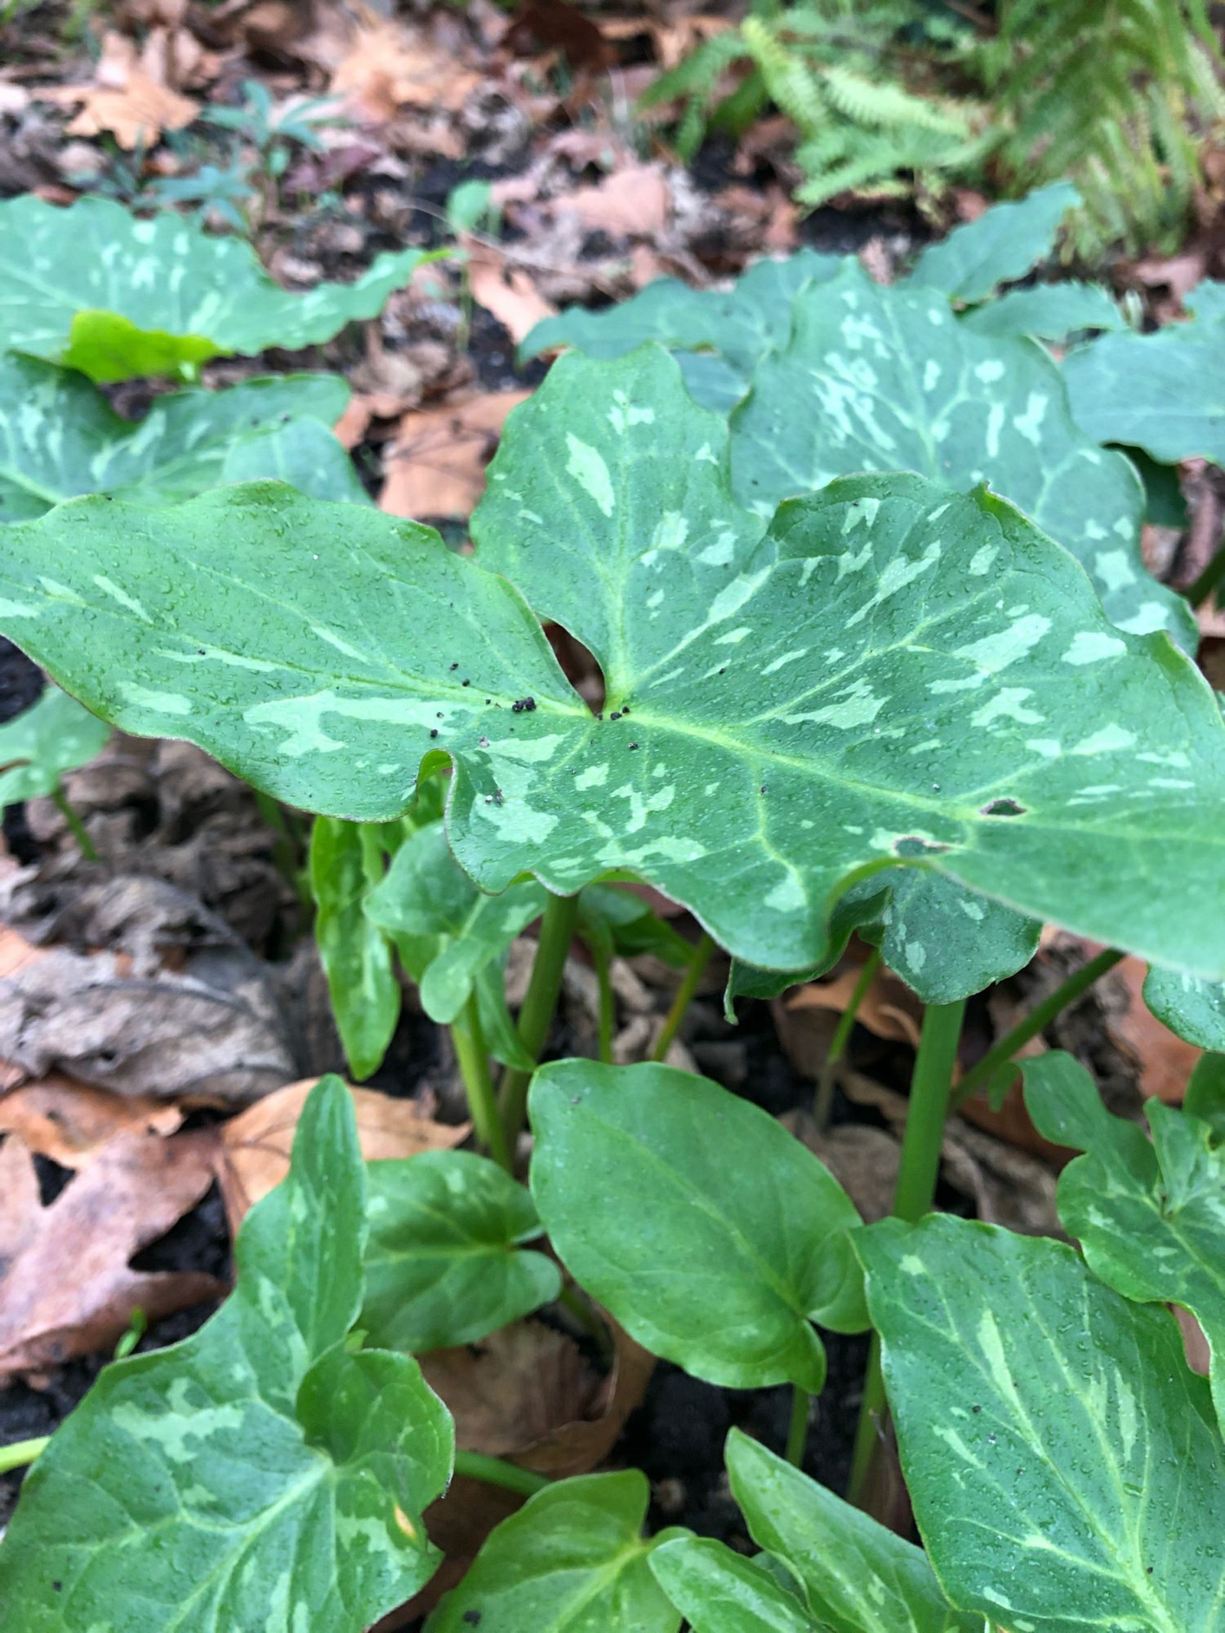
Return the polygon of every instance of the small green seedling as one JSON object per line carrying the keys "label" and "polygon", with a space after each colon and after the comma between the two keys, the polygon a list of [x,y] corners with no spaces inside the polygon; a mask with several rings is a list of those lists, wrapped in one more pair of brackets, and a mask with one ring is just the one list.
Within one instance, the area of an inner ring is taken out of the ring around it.
{"label": "small green seedling", "polygon": [[[115,1364],[38,1459],[0,1553],[0,1598],[23,1607],[25,1633],[62,1633],[68,1606],[90,1633],[163,1633],[186,1604],[205,1633],[295,1626],[358,1633],[416,1592],[436,1564],[421,1516],[454,1470],[528,1496],[430,1615],[429,1629],[733,1633],[1084,1633],[1218,1633],[1225,1566],[1225,1449],[1219,1420],[1225,1320],[1225,1055],[1205,1055],[1180,1110],[1150,1104],[1148,1131],[1107,1115],[1083,1069],[1057,1055],[1025,1063],[1025,1092],[1038,1127],[1077,1152],[1058,1185],[1061,1223],[1079,1247],[932,1213],[946,1116],[957,1098],[1012,1078],[1023,1045],[1129,949],[1148,960],[1152,1009],[1195,1042],[1220,1047],[1225,987],[1225,721],[1193,658],[1189,609],[1141,567],[1142,484],[1069,405],[1068,376],[1018,325],[1057,329],[1044,298],[989,322],[996,287],[1023,274],[1058,212],[1049,197],[1001,224],[985,218],[889,292],[820,257],[772,266],[690,306],[670,287],[637,308],[656,341],[602,360],[569,354],[510,421],[472,527],[476,557],[455,554],[429,529],[256,481],[167,505],[143,496],[77,498],[3,530],[0,626],[92,710],[130,732],[191,739],[271,796],[318,814],[310,861],[320,944],[350,1058],[377,1064],[399,1013],[397,960],[454,1039],[479,1136],[497,1163],[465,1151],[362,1167],[346,1093],[329,1079],[308,1100],[288,1180],[244,1226],[238,1291],[194,1340]],[[707,932],[683,951],[682,1008],[715,941],[734,957],[733,991],[771,992],[834,962],[857,930],[926,1003],[891,1218],[868,1225],[824,1165],[765,1113],[715,1083],[650,1062],[611,1066],[605,1014],[599,1060],[540,1061],[572,940],[584,939],[606,988],[613,954],[669,937],[623,890],[633,880],[688,906]],[[679,1530],[646,1536],[647,1483],[632,1469],[558,1482],[453,1447],[450,1416],[425,1386],[411,1353],[479,1340],[542,1304],[596,1299],[642,1345],[698,1377],[735,1388],[793,1387],[786,1460],[734,1433],[726,1462],[757,1558]],[[966,998],[1025,964],[1045,923],[1104,945],[953,1086]],[[801,1473],[811,1398],[825,1382],[822,1332],[875,1332],[847,1502]],[[921,1547],[890,1534],[869,1516],[884,1415],[891,1414]],[[601,668],[605,699],[594,711],[561,672],[545,624],[561,624]],[[508,945],[534,918],[540,922],[528,995],[512,1020],[501,979]],[[1196,1316],[1212,1348],[1211,1380],[1190,1371],[1171,1303]],[[516,1177],[526,1102],[533,1138],[526,1189]],[[1101,297],[1080,293],[1059,310],[1102,316]],[[718,412],[694,399],[715,382]]]}
{"label": "small green seedling", "polygon": [[35,704],[0,728],[0,808],[44,796],[54,801],[86,860],[98,861],[95,848],[63,788],[63,774],[82,767],[99,754],[111,735],[109,726],[56,686],[49,686]]}

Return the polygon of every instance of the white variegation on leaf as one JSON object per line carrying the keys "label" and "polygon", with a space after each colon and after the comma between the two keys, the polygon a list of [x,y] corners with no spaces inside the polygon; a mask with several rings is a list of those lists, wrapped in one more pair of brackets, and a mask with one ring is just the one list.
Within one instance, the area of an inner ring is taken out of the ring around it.
{"label": "white variegation on leaf", "polygon": [[1153,967],[1149,971],[1143,986],[1143,999],[1153,1014],[1180,1037],[1200,1048],[1225,1053],[1225,983],[1201,979],[1181,971]]}
{"label": "white variegation on leaf", "polygon": [[[1081,567],[1008,505],[981,492],[961,498],[916,476],[855,477],[781,509],[772,526],[739,508],[727,491],[725,422],[693,405],[670,358],[652,347],[611,364],[564,357],[536,396],[512,417],[475,522],[477,561],[448,552],[434,532],[353,506],[330,507],[273,484],[233,488],[163,510],[85,499],[8,530],[0,570],[0,626],[96,711],[134,733],[191,738],[252,782],[299,806],[368,821],[394,817],[411,803],[423,755],[436,751],[453,760],[447,835],[460,862],[483,889],[500,891],[526,870],[565,894],[614,869],[630,870],[689,907],[733,953],[760,967],[802,970],[829,956],[831,913],[847,888],[889,867],[925,867],[1017,911],[1209,978],[1225,976],[1219,812],[1225,802],[1225,730],[1212,692],[1166,638],[1132,636],[1110,626]],[[607,706],[597,718],[563,677],[537,618],[555,619],[591,648],[605,673]]]}
{"label": "white variegation on leaf", "polygon": [[1165,629],[1191,650],[1198,634],[1185,600],[1149,576],[1139,553],[1144,491],[1125,457],[1103,449],[1074,423],[1059,369],[1041,348],[1027,341],[980,335],[955,318],[938,292],[908,286],[880,287],[856,265],[848,265],[835,279],[796,298],[791,343],[758,366],[751,396],[733,417],[732,463],[734,490],[743,502],[769,514],[780,500],[818,490],[837,475],[866,470],[914,470],[963,491],[981,483],[1014,503],[1084,564],[1113,622],[1132,633]]}
{"label": "white variegation on leaf", "polygon": [[171,212],[140,220],[116,202],[90,197],[62,209],[29,194],[0,204],[0,349],[21,352],[72,367],[101,382],[151,375],[191,373],[211,357],[231,354],[254,355],[272,346],[298,349],[328,340],[351,320],[376,316],[392,292],[406,284],[417,266],[430,257],[417,248],[383,253],[353,283],[322,283],[303,295],[284,290],[270,278],[245,240],[207,234],[199,225]]}
{"label": "white variegation on leaf", "polygon": [[1180,1304],[1197,1318],[1210,1347],[1212,1388],[1218,1419],[1225,1426],[1225,1150],[1212,1123],[1152,1098],[1146,1106],[1151,1142],[1140,1127],[1107,1111],[1088,1072],[1068,1054],[1053,1053],[1023,1064],[1026,1105],[1037,1128],[1051,1141],[1086,1152],[1061,1172],[1056,1200],[1063,1225],[1080,1243],[1092,1271],[1124,1296],[1142,1302]]}
{"label": "white variegation on leaf", "polygon": [[[65,499],[102,491],[146,503],[167,503],[193,496],[220,483],[258,476],[286,476],[299,488],[321,498],[350,498],[356,478],[347,454],[328,429],[339,417],[350,395],[343,378],[324,374],[295,374],[249,381],[225,390],[190,389],[155,397],[143,419],[135,423],[116,414],[100,391],[78,373],[24,356],[0,356],[0,523],[35,518]],[[310,439],[311,462],[290,461],[284,456]]]}
{"label": "white variegation on leaf", "polygon": [[289,1178],[248,1214],[238,1242],[238,1288],[200,1332],[180,1344],[108,1367],[31,1471],[0,1551],[0,1603],[18,1610],[22,1633],[165,1633],[176,1626],[195,1633],[252,1633],[309,1627],[313,1633],[356,1633],[405,1601],[431,1577],[440,1557],[427,1540],[420,1516],[450,1480],[454,1435],[449,1415],[409,1356],[353,1348],[346,1341],[361,1304],[365,1189],[351,1098],[335,1077],[323,1079],[308,1099],[297,1129]]}
{"label": "white variegation on leaf", "polygon": [[1187,1369],[1178,1328],[1168,1313],[1129,1302],[1097,1280],[1075,1252],[1059,1243],[933,1214],[914,1227],[890,1220],[868,1227],[853,1238],[867,1272],[869,1307],[883,1345],[883,1370],[909,1496],[933,1569],[951,1602],[1004,1628],[1034,1633],[1084,1633],[1088,1628],[1135,1633],[1217,1633],[1225,1578],[1225,1446],[1213,1418],[1207,1383]]}

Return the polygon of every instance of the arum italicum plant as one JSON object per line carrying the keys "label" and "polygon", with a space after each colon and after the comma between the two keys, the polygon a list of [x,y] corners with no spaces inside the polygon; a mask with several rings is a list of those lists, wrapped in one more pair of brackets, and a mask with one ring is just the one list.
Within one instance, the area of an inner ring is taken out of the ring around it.
{"label": "arum italicum plant", "polygon": [[[425,528],[256,482],[170,505],[80,498],[4,531],[0,625],[90,709],[128,732],[189,738],[276,799],[380,832],[320,828],[313,861],[326,888],[347,861],[332,904],[333,953],[384,980],[372,922],[463,1034],[475,1120],[488,1148],[510,1168],[529,1075],[530,1187],[472,1152],[362,1166],[343,1088],[325,1079],[307,1104],[287,1184],[253,1211],[240,1239],[238,1292],[193,1340],[112,1366],[35,1463],[0,1555],[0,1592],[25,1630],[360,1629],[411,1596],[436,1566],[421,1515],[457,1467],[530,1490],[536,1476],[454,1453],[450,1422],[410,1354],[479,1337],[559,1295],[557,1264],[525,1244],[544,1230],[570,1279],[654,1353],[717,1385],[794,1387],[789,1461],[734,1433],[727,1473],[758,1557],[677,1530],[643,1538],[647,1484],[633,1469],[547,1485],[492,1534],[469,1574],[430,1614],[431,1633],[607,1628],[642,1633],[914,1629],[1208,1633],[1225,1625],[1225,1068],[1207,1054],[1180,1110],[1150,1107],[1150,1134],[1107,1115],[1082,1068],[1058,1055],[1024,1067],[1028,1104],[1047,1136],[1085,1152],[1061,1176],[1060,1217],[1080,1249],[930,1212],[965,998],[1026,963],[1044,922],[1150,959],[1154,1008],[1191,1014],[1210,1042],[1225,965],[1225,731],[1217,701],[1189,657],[1186,607],[1142,572],[1136,538],[1143,496],[1132,467],[1074,423],[1058,368],[1031,341],[985,334],[950,303],[956,279],[878,293],[847,270],[806,268],[787,333],[746,325],[728,372],[756,382],[729,422],[685,388],[712,376],[650,344],[605,361],[566,355],[509,423],[465,558]],[[758,1108],[707,1080],[654,1063],[553,1062],[532,1073],[585,896],[629,876],[685,904],[734,961],[734,990],[767,993],[830,965],[858,929],[927,1001],[893,1217],[869,1227],[820,1161]],[[892,1415],[921,1549],[799,1472],[810,1403],[826,1377],[821,1329],[855,1332],[877,1335],[853,1495],[863,1500],[886,1411]],[[495,997],[498,948],[539,914],[534,980],[515,1029]],[[562,625],[599,663],[606,697],[595,713],[566,681],[543,631]],[[1194,1313],[1213,1350],[1211,1379],[1191,1372],[1169,1304]],[[978,1074],[992,1080],[1024,1040],[1024,1024]],[[500,1049],[511,1074],[496,1104],[487,1057]],[[977,301],[963,240],[961,300]]]}

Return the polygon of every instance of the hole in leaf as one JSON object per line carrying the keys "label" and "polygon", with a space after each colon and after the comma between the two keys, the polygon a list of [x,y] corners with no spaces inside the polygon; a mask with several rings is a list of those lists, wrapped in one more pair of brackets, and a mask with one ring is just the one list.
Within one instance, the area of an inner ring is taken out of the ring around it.
{"label": "hole in leaf", "polygon": [[1016,800],[1008,797],[1004,797],[993,800],[980,809],[982,815],[992,817],[1016,817],[1026,814],[1026,808]]}
{"label": "hole in leaf", "polygon": [[940,854],[951,850],[949,844],[918,836],[901,836],[894,843],[895,853],[901,857],[912,857],[927,854]]}

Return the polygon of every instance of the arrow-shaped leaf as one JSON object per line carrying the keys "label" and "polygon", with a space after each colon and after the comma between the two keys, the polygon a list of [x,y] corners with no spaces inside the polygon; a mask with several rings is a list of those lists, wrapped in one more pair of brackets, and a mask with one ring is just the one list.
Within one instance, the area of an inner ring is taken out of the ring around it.
{"label": "arrow-shaped leaf", "polygon": [[[104,491],[149,503],[173,502],[245,476],[289,474],[297,486],[320,497],[349,497],[349,492],[319,486],[317,461],[339,455],[356,482],[348,456],[326,428],[339,418],[349,395],[344,379],[324,374],[295,374],[249,381],[223,391],[192,389],[156,397],[142,420],[135,423],[116,415],[103,394],[77,373],[22,356],[0,356],[0,521],[11,522],[36,517],[64,499]],[[284,435],[305,425],[316,438],[313,470],[277,470],[275,460],[284,450]],[[281,439],[272,451],[264,445],[264,438],[274,427]],[[260,459],[262,468],[253,472],[251,459]]]}
{"label": "arrow-shaped leaf", "polygon": [[931,1563],[950,1601],[1003,1627],[1037,1633],[1082,1633],[1091,1628],[1152,1633],[1211,1633],[1219,1626],[1225,1555],[1225,1447],[1213,1421],[1207,1385],[1185,1366],[1179,1329],[1167,1313],[1130,1303],[1097,1281],[1075,1253],[1061,1244],[934,1214],[915,1227],[888,1220],[857,1233],[857,1248],[868,1272],[868,1302],[883,1345],[883,1364],[908,1490]]}
{"label": "arrow-shaped leaf", "polygon": [[350,1098],[338,1078],[324,1078],[306,1103],[296,1135],[290,1177],[248,1215],[238,1243],[238,1289],[204,1328],[181,1344],[109,1366],[33,1468],[0,1551],[0,1601],[19,1608],[23,1633],[89,1628],[92,1633],[254,1633],[306,1625],[316,1633],[355,1633],[410,1597],[432,1575],[438,1556],[425,1537],[420,1515],[450,1479],[454,1435],[449,1415],[409,1357],[378,1351],[351,1351],[344,1342],[361,1305],[365,1182]]}
{"label": "arrow-shaped leaf", "polygon": [[114,201],[89,197],[64,210],[25,194],[0,205],[0,349],[23,352],[77,369],[101,383],[145,375],[178,374],[220,354],[255,355],[271,346],[298,349],[330,339],[349,321],[376,316],[391,292],[403,286],[426,256],[418,249],[383,253],[351,284],[323,283],[304,295],[285,291],[265,273],[250,245],[238,238],[209,235],[197,224],[171,212],[140,220]]}
{"label": "arrow-shaped leaf", "polygon": [[[431,531],[353,506],[331,507],[272,485],[229,489],[165,510],[83,499],[7,531],[0,569],[0,626],[99,713],[138,734],[190,737],[253,782],[303,807],[371,821],[408,807],[423,754],[437,749],[454,759],[447,828],[457,859],[484,889],[499,891],[525,870],[565,893],[612,869],[630,869],[693,909],[730,951],[763,968],[805,969],[827,956],[829,914],[848,885],[897,864],[926,867],[1014,909],[1210,978],[1225,975],[1220,809],[1225,805],[1225,728],[1199,673],[1162,638],[1129,637],[1109,625],[1080,566],[1005,504],[981,493],[961,498],[912,476],[854,478],[781,510],[772,530],[735,507],[725,486],[723,422],[693,405],[670,358],[650,349],[609,365],[567,356],[509,425],[478,520],[479,561],[449,553]],[[602,719],[569,687],[521,593],[593,649],[609,693]]]}
{"label": "arrow-shaped leaf", "polygon": [[409,1158],[373,1162],[368,1169],[370,1237],[365,1260],[366,1294],[360,1323],[372,1344],[413,1353],[472,1343],[557,1297],[562,1282],[557,1264],[543,1253],[521,1250],[521,1245],[543,1233],[530,1193],[494,1163],[467,1151],[432,1151]]}
{"label": "arrow-shaped leaf", "polygon": [[1089,1074],[1070,1055],[1055,1053],[1023,1063],[1026,1105],[1039,1131],[1051,1140],[1086,1152],[1060,1174],[1056,1203],[1065,1229],[1080,1241],[1088,1264],[1097,1276],[1126,1297],[1142,1302],[1181,1304],[1197,1317],[1212,1350],[1212,1386],[1218,1417],[1225,1425],[1225,1151],[1209,1122],[1151,1099],[1146,1107],[1153,1142],[1137,1125],[1108,1113]]}
{"label": "arrow-shaped leaf", "polygon": [[711,1381],[738,1388],[792,1381],[816,1394],[825,1382],[825,1355],[811,1321],[842,1331],[860,1331],[866,1323],[859,1280],[847,1238],[861,1224],[854,1206],[824,1165],[768,1115],[703,1078],[658,1065],[611,1067],[577,1060],[551,1064],[538,1071],[531,1088],[530,1113],[535,1139],[531,1173],[532,1193],[553,1245],[572,1274],[642,1345]]}
{"label": "arrow-shaped leaf", "polygon": [[796,298],[791,342],[783,352],[765,358],[755,374],[751,396],[733,418],[733,480],[742,501],[770,510],[782,499],[818,489],[837,475],[864,470],[915,470],[963,491],[983,482],[1021,508],[1086,566],[1114,623],[1134,633],[1166,628],[1190,649],[1198,637],[1184,599],[1152,579],[1143,566],[1139,545],[1144,493],[1124,456],[1100,447],[1074,424],[1059,369],[1041,348],[1026,341],[979,335],[954,317],[942,295],[920,287],[878,287],[853,263],[834,279]]}

